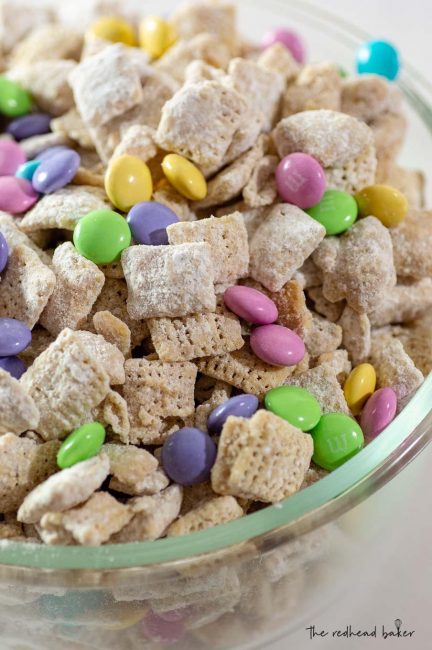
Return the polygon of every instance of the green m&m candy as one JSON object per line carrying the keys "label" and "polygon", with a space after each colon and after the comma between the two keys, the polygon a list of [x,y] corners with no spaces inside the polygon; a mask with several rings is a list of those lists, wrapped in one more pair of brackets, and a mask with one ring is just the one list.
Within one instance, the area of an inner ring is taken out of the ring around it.
{"label": "green m&m candy", "polygon": [[327,470],[334,470],[360,451],[364,445],[364,438],[362,430],[354,419],[342,413],[327,413],[322,416],[319,422],[310,432],[313,438],[314,446],[314,453],[312,459],[319,466]]}
{"label": "green m&m candy", "polygon": [[92,261],[96,264],[109,264],[118,260],[123,250],[129,247],[131,242],[131,232],[128,224],[125,218],[118,213],[107,209],[101,209],[89,213],[79,220],[75,228],[73,238],[74,244],[78,252],[84,257]]}
{"label": "green m&m candy", "polygon": [[90,459],[98,454],[105,440],[105,429],[99,422],[95,422],[86,424],[72,432],[65,440],[58,451],[57,458],[57,464],[62,469],[70,467],[80,462]]}
{"label": "green m&m candy", "polygon": [[269,391],[265,396],[264,402],[266,409],[285,420],[302,431],[308,431],[317,425],[321,417],[321,409],[320,405],[314,396],[308,391],[300,387],[295,386],[283,385]]}
{"label": "green m&m candy", "polygon": [[0,76],[0,113],[12,118],[15,117],[19,117],[27,114],[30,112],[32,105],[32,101],[29,93],[20,86],[14,82],[1,75]]}
{"label": "green m&m candy", "polygon": [[319,222],[325,227],[327,235],[336,235],[344,232],[352,226],[357,219],[358,211],[357,203],[351,195],[338,190],[331,189],[326,191],[320,202],[311,208],[306,210],[307,214]]}

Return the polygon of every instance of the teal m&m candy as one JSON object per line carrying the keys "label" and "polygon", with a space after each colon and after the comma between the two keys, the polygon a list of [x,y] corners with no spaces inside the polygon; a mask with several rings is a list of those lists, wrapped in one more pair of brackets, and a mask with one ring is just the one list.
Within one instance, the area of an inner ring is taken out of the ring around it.
{"label": "teal m&m candy", "polygon": [[16,83],[8,79],[2,75],[0,75],[0,113],[1,113],[9,117],[17,117],[25,115],[30,112],[32,105],[32,101],[29,93]]}
{"label": "teal m&m candy", "polygon": [[31,160],[26,162],[19,167],[15,174],[16,177],[27,179],[25,180],[31,181],[35,172],[42,162],[39,160]]}
{"label": "teal m&m candy", "polygon": [[310,432],[313,438],[314,446],[314,453],[312,459],[317,465],[327,470],[333,470],[347,461],[361,450],[364,445],[364,438],[362,430],[354,419],[342,413],[327,413],[322,416],[319,422]]}
{"label": "teal m&m candy", "polygon": [[339,190],[332,189],[326,191],[320,202],[311,208],[306,210],[307,214],[323,225],[326,229],[326,235],[336,235],[344,232],[350,228],[357,219],[358,211],[357,203],[351,195]]}
{"label": "teal m&m candy", "polygon": [[314,396],[308,391],[300,387],[295,386],[283,385],[269,391],[265,396],[264,402],[266,409],[285,420],[302,431],[308,431],[317,425],[321,417],[321,409],[320,405]]}
{"label": "teal m&m candy", "polygon": [[77,250],[81,255],[97,264],[109,264],[118,260],[123,250],[129,247],[131,242],[131,232],[128,224],[125,218],[118,213],[107,209],[103,209],[94,211],[81,218],[75,228],[73,238],[74,244]]}
{"label": "teal m&m candy", "polygon": [[98,454],[105,440],[105,429],[99,422],[93,422],[84,425],[73,432],[65,439],[58,452],[57,457],[57,464],[62,469],[70,467],[80,462],[90,459]]}
{"label": "teal m&m candy", "polygon": [[359,48],[356,55],[357,72],[360,74],[375,74],[385,77],[390,80],[394,80],[398,75],[400,68],[400,59],[398,51],[391,43],[383,40],[374,40],[363,43]]}

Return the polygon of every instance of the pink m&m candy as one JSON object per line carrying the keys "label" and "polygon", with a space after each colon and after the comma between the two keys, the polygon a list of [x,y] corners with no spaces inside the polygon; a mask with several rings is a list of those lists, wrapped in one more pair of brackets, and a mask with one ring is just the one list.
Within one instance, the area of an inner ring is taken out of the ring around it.
{"label": "pink m&m candy", "polygon": [[303,342],[297,334],[288,328],[278,325],[264,325],[253,330],[250,337],[250,344],[255,355],[268,364],[282,366],[290,366],[298,364],[303,358],[305,354],[305,347]]}
{"label": "pink m&m candy", "polygon": [[224,294],[224,302],[227,307],[239,317],[251,323],[259,325],[265,325],[273,323],[278,319],[278,311],[274,302],[260,291],[244,286],[237,285],[227,289]]}
{"label": "pink m&m candy", "polygon": [[296,61],[301,64],[305,62],[306,56],[306,48],[303,40],[295,31],[284,28],[275,28],[264,35],[262,42],[262,48],[266,49],[277,43],[281,43],[289,50]]}
{"label": "pink m&m candy", "polygon": [[23,150],[16,142],[7,140],[0,140],[0,176],[13,176],[19,167],[26,162],[27,158]]}
{"label": "pink m&m candy", "polygon": [[34,190],[30,182],[22,178],[11,176],[0,176],[0,210],[7,212],[14,215],[23,213],[30,209],[38,200],[38,195]]}
{"label": "pink m&m candy", "polygon": [[386,387],[375,391],[364,406],[361,416],[360,424],[365,436],[369,439],[375,438],[389,425],[396,415],[397,405],[397,397],[393,389]]}
{"label": "pink m&m candy", "polygon": [[281,197],[285,202],[293,204],[303,209],[311,208],[321,201],[326,188],[326,179],[324,170],[318,162],[311,156],[301,153],[294,153],[286,156],[279,164],[276,170],[276,181],[278,192]]}

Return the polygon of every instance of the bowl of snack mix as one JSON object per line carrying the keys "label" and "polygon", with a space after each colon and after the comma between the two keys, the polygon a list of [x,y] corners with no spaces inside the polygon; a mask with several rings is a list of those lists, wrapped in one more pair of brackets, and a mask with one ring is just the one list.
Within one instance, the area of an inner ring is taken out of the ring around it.
{"label": "bowl of snack mix", "polygon": [[[432,88],[404,61],[394,44],[370,36],[302,2],[208,0],[154,3],[104,1],[27,4],[4,0],[0,6],[1,53],[0,104],[0,629],[2,648],[147,649],[264,648],[267,642],[297,630],[379,561],[387,543],[386,527],[401,505],[388,491],[392,480],[426,445],[431,438],[432,226],[426,174],[432,147]],[[405,480],[403,501],[415,497],[415,485]]]}

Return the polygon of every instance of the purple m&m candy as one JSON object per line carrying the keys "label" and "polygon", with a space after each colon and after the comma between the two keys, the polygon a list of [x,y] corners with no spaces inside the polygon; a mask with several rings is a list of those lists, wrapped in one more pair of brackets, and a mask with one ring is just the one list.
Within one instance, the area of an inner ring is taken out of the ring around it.
{"label": "purple m&m candy", "polygon": [[27,368],[25,363],[17,356],[7,356],[5,357],[0,357],[0,368],[6,371],[13,377],[18,380],[23,375]]}
{"label": "purple m&m candy", "polygon": [[185,635],[185,626],[182,617],[179,616],[171,618],[164,615],[149,611],[145,616],[141,623],[143,632],[146,637],[154,641],[170,645],[178,642]]}
{"label": "purple m&m candy", "polygon": [[181,485],[189,486],[204,482],[208,479],[216,458],[216,445],[208,434],[198,429],[186,427],[179,430],[170,435],[164,444],[162,450],[162,465],[167,475],[175,482]]}
{"label": "purple m&m candy", "polygon": [[30,344],[32,336],[29,328],[21,321],[10,318],[0,318],[0,357],[3,357],[15,355],[22,351]]}
{"label": "purple m&m candy", "polygon": [[0,273],[3,271],[7,264],[9,254],[9,250],[7,242],[3,234],[0,231]]}
{"label": "purple m&m candy", "polygon": [[13,176],[0,176],[0,210],[7,212],[14,215],[23,213],[30,209],[38,200],[38,195],[33,188],[31,183],[27,180]]}
{"label": "purple m&m candy", "polygon": [[282,159],[276,170],[276,181],[278,192],[282,199],[286,202],[296,205],[302,209],[308,209],[320,202],[324,194],[326,187],[326,179],[324,170],[318,162],[312,157],[303,153],[293,153]]}
{"label": "purple m&m candy", "polygon": [[306,48],[303,40],[295,31],[284,28],[276,28],[266,33],[262,41],[262,45],[263,49],[267,49],[276,43],[280,43],[286,47],[291,53],[295,60],[299,63],[304,63],[306,58]]}
{"label": "purple m&m candy", "polygon": [[208,428],[211,433],[220,434],[226,421],[229,416],[234,416],[238,417],[249,418],[257,411],[259,404],[259,400],[255,395],[249,394],[242,394],[229,399],[217,407],[210,413],[207,424]]}
{"label": "purple m&m candy", "polygon": [[255,289],[239,285],[237,285],[227,289],[224,294],[224,302],[227,307],[239,317],[251,323],[259,325],[264,325],[274,323],[278,317],[278,311],[274,302],[263,293]]}
{"label": "purple m&m candy", "polygon": [[136,243],[156,246],[168,244],[168,238],[166,228],[170,225],[179,221],[177,215],[168,207],[160,203],[153,201],[137,203],[130,211],[128,215],[127,220],[132,233],[132,236]]}
{"label": "purple m&m candy", "polygon": [[27,158],[22,148],[15,142],[7,140],[0,140],[0,176],[13,176],[21,165],[26,162]]}
{"label": "purple m&m candy", "polygon": [[13,120],[9,125],[6,130],[11,135],[18,141],[38,135],[49,133],[51,129],[50,124],[52,117],[46,113],[33,113]]}
{"label": "purple m&m candy", "polygon": [[72,150],[66,149],[44,159],[33,176],[32,183],[35,190],[40,193],[49,194],[54,192],[70,183],[76,174],[80,165],[80,157],[78,153]]}
{"label": "purple m&m candy", "polygon": [[55,145],[44,150],[35,157],[34,160],[43,161],[53,156],[62,151],[71,151],[71,149],[70,148],[63,145]]}
{"label": "purple m&m candy", "polygon": [[373,393],[366,403],[362,411],[360,424],[365,436],[369,439],[375,438],[386,428],[395,417],[397,408],[397,396],[393,389],[386,387],[380,389]]}
{"label": "purple m&m candy", "polygon": [[301,338],[294,332],[288,328],[278,325],[267,325],[255,328],[252,332],[250,338],[250,344],[255,355],[268,364],[282,366],[292,366],[298,364],[303,358],[305,354],[305,347]]}

